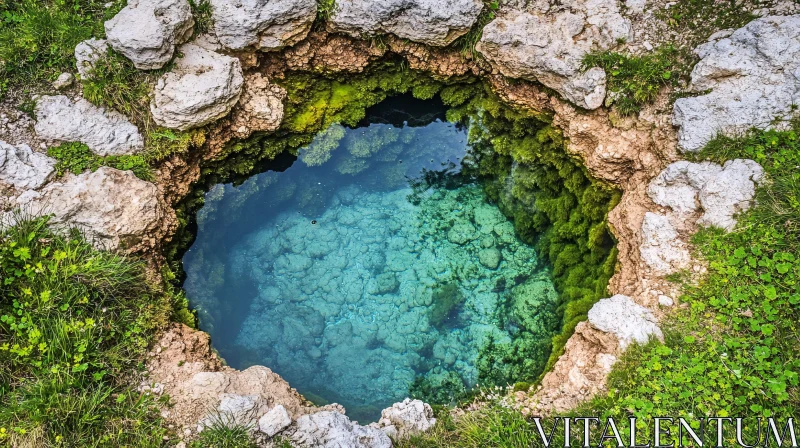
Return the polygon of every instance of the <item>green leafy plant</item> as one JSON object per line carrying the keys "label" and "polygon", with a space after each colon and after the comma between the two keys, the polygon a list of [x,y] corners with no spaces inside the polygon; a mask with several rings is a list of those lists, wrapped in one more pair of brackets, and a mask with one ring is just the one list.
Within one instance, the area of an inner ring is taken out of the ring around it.
{"label": "green leafy plant", "polygon": [[105,156],[99,156],[92,152],[85,144],[74,142],[70,143],[64,143],[56,147],[48,148],[48,155],[58,161],[55,168],[57,175],[61,176],[68,172],[79,174],[87,170],[95,171],[102,166],[109,166],[121,170],[130,170],[139,178],[145,180],[153,180],[152,171],[146,159],[141,155]]}
{"label": "green leafy plant", "polygon": [[49,230],[47,218],[29,219],[17,215],[15,225],[0,232],[0,401],[0,443],[20,446],[159,446],[164,432],[155,399],[140,393],[130,386],[134,380],[138,366],[156,330],[167,323],[172,305],[172,298],[146,279],[144,264],[136,260],[96,250],[75,231],[54,232]]}
{"label": "green leafy plant", "polygon": [[188,0],[192,9],[192,14],[195,22],[194,27],[194,35],[196,36],[204,34],[210,31],[213,26],[212,8],[209,0]]}

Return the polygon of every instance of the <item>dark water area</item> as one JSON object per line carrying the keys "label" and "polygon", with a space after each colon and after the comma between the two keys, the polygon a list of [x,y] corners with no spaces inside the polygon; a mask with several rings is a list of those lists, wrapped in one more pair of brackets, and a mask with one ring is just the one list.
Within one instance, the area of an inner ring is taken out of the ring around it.
{"label": "dark water area", "polygon": [[186,278],[184,286],[192,307],[198,310],[201,329],[210,333],[214,346],[231,366],[240,369],[257,364],[271,368],[312,401],[319,404],[337,402],[345,406],[350,417],[363,423],[379,419],[381,409],[408,396],[410,385],[420,378],[433,382],[456,377],[466,389],[478,383],[477,359],[484,346],[510,341],[515,328],[501,317],[511,297],[522,292],[550,307],[557,297],[537,258],[535,249],[516,238],[513,225],[488,198],[468,170],[472,157],[466,128],[444,121],[446,107],[439,101],[423,101],[401,95],[368,109],[365,119],[355,129],[334,125],[319,133],[311,144],[301,150],[296,159],[281,159],[274,168],[253,176],[240,185],[220,184],[209,190],[197,218],[197,237],[183,259]]}

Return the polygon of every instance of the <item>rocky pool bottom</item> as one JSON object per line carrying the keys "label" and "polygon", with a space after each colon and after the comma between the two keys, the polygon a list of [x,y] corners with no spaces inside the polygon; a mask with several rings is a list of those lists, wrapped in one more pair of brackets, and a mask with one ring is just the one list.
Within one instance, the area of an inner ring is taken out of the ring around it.
{"label": "rocky pool bottom", "polygon": [[339,402],[353,419],[365,422],[377,420],[381,409],[414,393],[444,403],[478,384],[488,371],[504,368],[504,354],[519,349],[518,335],[525,334],[526,356],[538,356],[537,365],[544,366],[553,336],[558,330],[557,295],[547,271],[533,247],[517,239],[513,225],[487,197],[481,184],[465,173],[472,162],[465,128],[437,120],[417,127],[380,123],[352,129],[336,125],[320,133],[313,143],[301,151],[298,160],[282,172],[269,171],[252,177],[240,186],[218,185],[206,194],[206,204],[198,214],[198,237],[184,258],[187,295],[200,316],[200,327],[211,334],[215,346],[230,365],[238,369],[258,364],[272,368],[308,398],[318,403]]}

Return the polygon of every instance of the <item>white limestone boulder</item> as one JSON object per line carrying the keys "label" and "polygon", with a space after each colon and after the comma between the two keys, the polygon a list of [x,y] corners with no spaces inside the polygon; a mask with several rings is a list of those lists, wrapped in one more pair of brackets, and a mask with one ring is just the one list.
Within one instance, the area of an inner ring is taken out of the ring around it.
{"label": "white limestone boulder", "polygon": [[258,430],[270,437],[273,437],[291,424],[292,420],[288,412],[285,407],[281,405],[277,405],[271,409],[258,420]]}
{"label": "white limestone boulder", "polygon": [[594,50],[606,50],[612,48],[620,40],[629,39],[632,34],[631,21],[622,15],[617,0],[568,0],[557,6],[547,6],[537,9],[506,11],[486,26],[476,48],[501,74],[509,77],[537,81],[558,92],[571,103],[586,109],[596,109],[602,105],[606,95],[606,75],[604,70],[596,67],[585,71],[581,70],[584,56]]}
{"label": "white limestone boulder", "polygon": [[687,246],[680,238],[675,228],[666,216],[648,212],[644,217],[641,230],[642,234],[642,242],[640,248],[640,255],[643,262],[655,273],[661,275],[667,275],[688,268],[692,259]]}
{"label": "white limestone boulder", "polygon": [[19,208],[24,212],[35,216],[44,214],[51,215],[50,223],[58,227],[73,227],[79,229],[96,248],[108,250],[138,246],[146,239],[163,237],[161,230],[167,208],[154,184],[138,179],[131,171],[122,171],[107,167],[102,167],[94,172],[88,172],[78,175],[68,174],[58,181],[52,182],[37,191],[29,190],[20,195],[16,201]]}
{"label": "white limestone boulder", "polygon": [[53,174],[56,160],[40,153],[35,152],[27,145],[23,144],[14,146],[0,140],[0,181],[13,185],[17,189],[24,190],[41,188]]}
{"label": "white limestone boulder", "polygon": [[38,136],[46,140],[57,142],[80,142],[85,144],[95,153],[102,156],[131,154],[140,151],[144,148],[144,141],[136,126],[129,122],[126,117],[115,111],[95,106],[84,99],[80,98],[76,101],[62,95],[56,96],[44,96],[36,98],[36,105],[35,109],[36,123],[34,128]]}
{"label": "white limestone boulder", "polygon": [[313,448],[345,447],[350,448],[392,448],[392,442],[386,434],[377,428],[359,425],[350,421],[348,417],[338,412],[332,411],[323,411],[312,414],[304,415],[297,419],[294,430],[290,437],[295,446]]}
{"label": "white limestone boulder", "polygon": [[679,147],[685,151],[699,151],[717,134],[735,135],[754,127],[761,129],[775,128],[782,129],[788,126],[787,120],[796,112],[794,108],[800,103],[800,15],[788,16],[772,16],[760,18],[733,32],[718,33],[708,42],[698,47],[695,52],[701,59],[691,73],[691,90],[697,92],[712,91],[703,95],[678,99],[674,106],[673,123],[679,127]]}
{"label": "white limestone boulder", "polygon": [[92,73],[95,69],[98,62],[108,54],[109,45],[105,39],[97,39],[93,38],[84,41],[78,44],[75,49],[76,67],[81,79],[86,80],[92,78]]}
{"label": "white limestone boulder", "polygon": [[443,46],[448,45],[461,36],[467,33],[476,22],[483,8],[483,2],[479,0],[338,0],[327,23],[329,31],[340,32],[356,37],[385,33],[393,34],[399,37],[433,46]]}
{"label": "white limestone boulder", "polygon": [[228,114],[239,99],[242,91],[243,77],[241,65],[238,59],[210,51],[193,44],[186,44],[179,49],[184,56],[177,59],[173,69],[158,79],[151,105],[151,111],[155,122],[164,127],[183,130],[199,127],[212,122]]}
{"label": "white limestone boulder", "polygon": [[276,50],[295,44],[306,37],[316,17],[317,7],[316,0],[210,0],[215,34],[222,45],[230,49],[239,50],[253,48],[265,51]]}
{"label": "white limestone boulder", "polygon": [[638,304],[625,295],[618,294],[609,298],[598,301],[588,312],[588,321],[591,326],[606,333],[614,334],[618,338],[621,350],[625,350],[630,344],[635,342],[641,344],[647,343],[652,336],[663,341],[663,334],[657,323],[656,319],[649,309]]}
{"label": "white limestone boulder", "polygon": [[112,48],[131,60],[136,68],[144,70],[159,69],[172,59],[176,46],[186,41],[191,37],[194,21],[188,0],[128,0],[128,5],[109,21],[105,22],[105,29],[108,41]]}
{"label": "white limestone boulder", "polygon": [[686,161],[675,162],[663,170],[648,186],[648,194],[655,203],[668,208],[680,216],[702,210],[703,214],[698,221],[698,225],[715,226],[729,231],[733,229],[736,223],[735,216],[749,209],[755,195],[756,186],[762,181],[764,174],[762,167],[754,160],[736,159],[721,165],[710,162],[693,163]]}
{"label": "white limestone boulder", "polygon": [[425,432],[432,428],[436,424],[436,420],[433,416],[433,411],[430,405],[419,400],[413,400],[407,397],[403,402],[395,403],[390,407],[382,410],[380,419],[377,425],[387,434],[394,438],[405,438]]}

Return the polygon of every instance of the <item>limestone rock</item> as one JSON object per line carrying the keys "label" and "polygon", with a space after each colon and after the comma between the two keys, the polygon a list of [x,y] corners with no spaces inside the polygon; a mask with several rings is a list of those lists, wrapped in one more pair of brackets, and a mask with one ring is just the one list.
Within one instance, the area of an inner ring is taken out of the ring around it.
{"label": "limestone rock", "polygon": [[154,97],[151,103],[153,118],[159,125],[170,128],[185,130],[205,125],[227,115],[239,99],[242,90],[243,78],[241,65],[238,59],[213,52],[192,44],[185,44],[180,50],[184,56],[175,62],[175,68],[158,79]]}
{"label": "limestone rock", "polygon": [[479,251],[478,255],[480,263],[484,266],[489,269],[496,269],[499,265],[502,258],[501,252],[495,248],[486,248]]}
{"label": "limestone rock", "polygon": [[293,45],[306,37],[316,16],[317,5],[315,0],[210,0],[215,32],[221,44],[230,49],[241,50],[248,48],[255,48],[266,51],[277,50]]}
{"label": "limestone rock", "polygon": [[341,32],[357,37],[367,34],[390,33],[402,38],[434,46],[443,46],[448,45],[461,36],[467,33],[475,23],[483,7],[483,3],[478,0],[338,0],[332,14],[327,23],[329,31]]}
{"label": "limestone rock", "polygon": [[588,311],[588,320],[591,325],[599,330],[616,335],[619,340],[620,348],[624,350],[629,345],[634,342],[641,344],[646,343],[652,335],[663,340],[663,335],[652,312],[647,308],[637,304],[627,296],[618,294],[609,298],[600,300]]}
{"label": "limestone rock", "polygon": [[81,79],[85,80],[90,79],[97,63],[99,61],[108,54],[108,42],[104,39],[97,39],[93,38],[84,41],[78,44],[75,49],[76,67]]}
{"label": "limestone rock", "polygon": [[715,39],[698,47],[695,51],[701,59],[692,72],[691,89],[697,93],[712,89],[709,94],[678,99],[675,103],[673,121],[679,127],[679,146],[686,151],[698,151],[718,133],[737,134],[753,127],[762,129],[773,128],[786,128],[789,124],[785,120],[792,117],[794,106],[800,103],[800,15],[789,16],[773,16],[756,19],[728,36],[717,34]]}
{"label": "limestone rock", "polygon": [[642,226],[642,242],[640,248],[641,259],[658,275],[667,275],[679,271],[688,267],[691,260],[690,254],[686,246],[678,237],[677,232],[666,216],[649,212],[644,215]]}
{"label": "limestone rock", "polygon": [[404,438],[427,431],[435,425],[436,420],[433,416],[432,408],[428,404],[418,400],[413,400],[406,398],[403,402],[395,403],[390,407],[381,411],[381,418],[378,423],[385,428],[392,427],[397,434],[396,438]]}
{"label": "limestone rock", "polygon": [[116,50],[132,61],[136,68],[146,70],[159,69],[172,59],[176,45],[183,43],[191,37],[194,21],[188,0],[128,0],[128,5],[109,21],[105,22],[105,27],[108,43]]}
{"label": "limestone rock", "polygon": [[74,75],[65,71],[64,73],[60,74],[58,78],[52,83],[53,87],[58,90],[62,90],[68,87],[72,86],[75,80]]}
{"label": "limestone rock", "polygon": [[43,139],[60,142],[80,142],[85,144],[95,153],[102,156],[131,154],[144,149],[144,141],[136,126],[129,122],[126,117],[115,111],[95,106],[82,98],[74,102],[64,95],[38,97],[36,101],[35,114],[37,121],[35,125],[35,131]]}
{"label": "limestone rock", "polygon": [[43,154],[34,152],[28,145],[22,144],[15,147],[0,140],[0,181],[8,183],[19,189],[36,189],[44,185],[53,173],[56,162],[57,161]]}
{"label": "limestone rock", "polygon": [[595,109],[602,105],[606,94],[606,75],[603,69],[595,67],[583,72],[581,68],[584,56],[592,50],[606,50],[612,48],[619,39],[629,39],[632,31],[630,21],[621,15],[617,0],[569,0],[558,6],[541,8],[532,12],[524,11],[509,11],[499,16],[484,28],[482,37],[476,48],[496,68],[505,76],[537,81],[557,91],[569,101],[582,108]]}
{"label": "limestone rock", "polygon": [[102,167],[94,172],[86,172],[80,175],[69,174],[59,181],[50,183],[38,191],[28,190],[17,198],[18,207],[33,215],[47,214],[52,216],[50,224],[74,227],[82,231],[91,243],[100,249],[111,250],[122,247],[131,248],[142,244],[145,238],[158,238],[163,235],[162,227],[167,207],[159,195],[155,185],[137,178],[129,171],[122,171],[107,167]]}
{"label": "limestone rock", "polygon": [[284,113],[283,100],[286,96],[286,91],[279,85],[270,83],[267,77],[258,72],[245,77],[244,86],[239,107],[234,111],[232,128],[241,134],[247,134],[254,131],[276,131],[280,126]]}
{"label": "limestone rock", "polygon": [[297,420],[295,430],[291,435],[291,441],[302,447],[337,447],[360,448],[391,448],[392,442],[386,434],[377,428],[361,426],[350,421],[348,417],[338,412],[332,411],[323,411],[302,416]]}
{"label": "limestone rock", "polygon": [[260,431],[266,434],[270,437],[273,437],[291,424],[292,420],[284,406],[280,405],[277,405],[261,417],[258,422],[258,426]]}
{"label": "limestone rock", "polygon": [[705,213],[698,219],[698,224],[718,227],[730,231],[735,225],[734,215],[749,209],[755,194],[755,187],[763,178],[763,169],[756,161],[743,159],[729,160],[722,166],[710,162],[694,163],[686,161],[675,162],[663,170],[648,186],[648,194],[655,203],[669,208],[681,216],[702,209]]}
{"label": "limestone rock", "polygon": [[224,393],[220,395],[220,401],[215,411],[209,415],[198,424],[200,429],[221,424],[225,426],[243,426],[251,428],[255,428],[259,417],[266,408],[265,404],[259,394],[241,395],[233,393]]}

